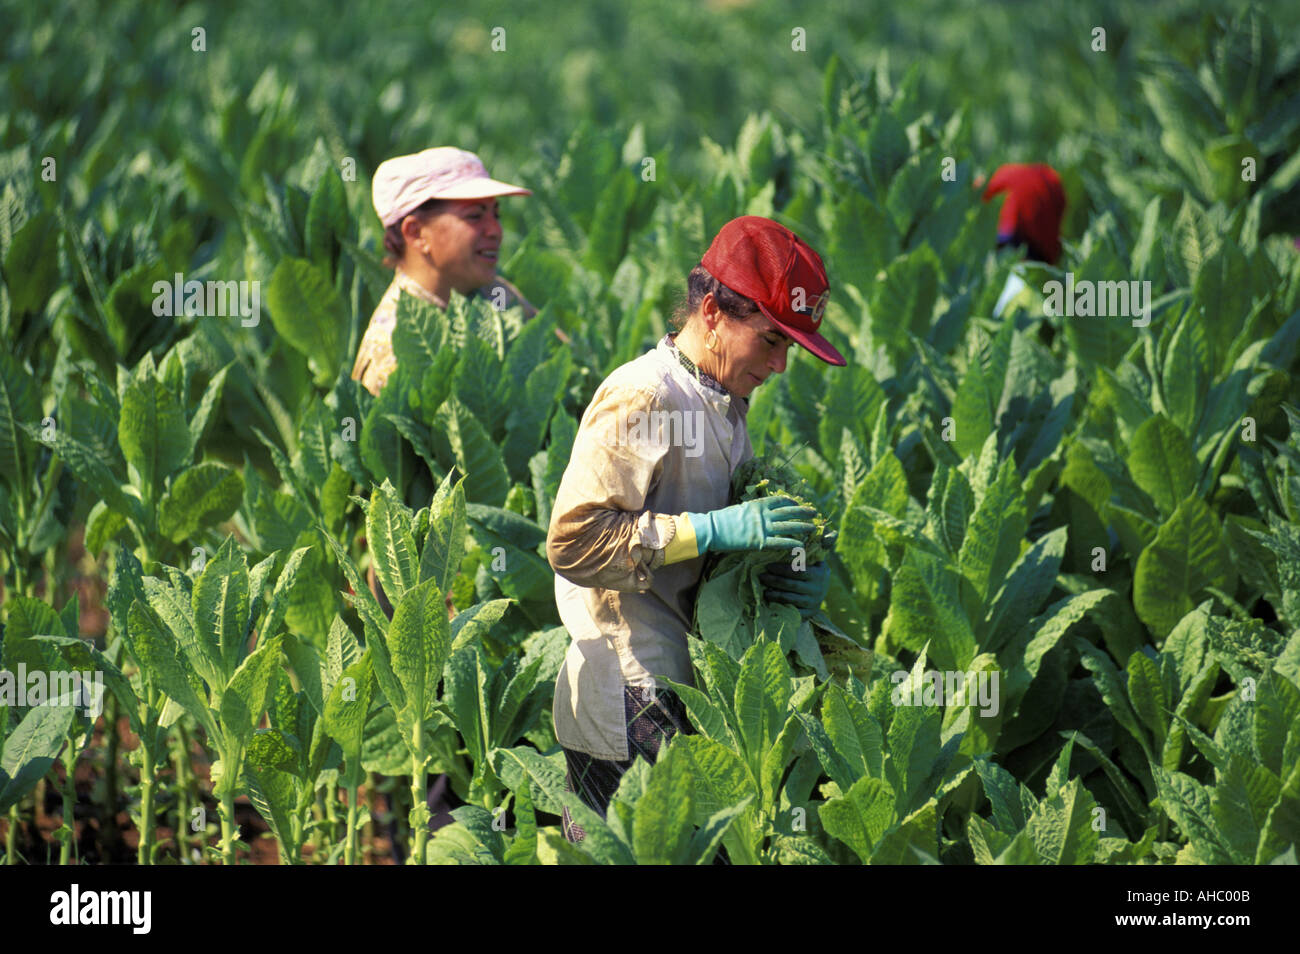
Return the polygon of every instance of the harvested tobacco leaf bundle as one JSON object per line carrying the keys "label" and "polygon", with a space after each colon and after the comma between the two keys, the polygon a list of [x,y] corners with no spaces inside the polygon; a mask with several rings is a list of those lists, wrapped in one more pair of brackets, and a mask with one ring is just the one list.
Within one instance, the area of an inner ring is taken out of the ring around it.
{"label": "harvested tobacco leaf bundle", "polygon": [[[811,670],[826,678],[827,667],[809,621],[804,621],[793,606],[766,601],[760,575],[768,564],[793,558],[791,554],[780,551],[728,553],[707,563],[695,607],[695,632],[703,638],[718,645],[738,660],[757,639],[767,638],[778,642],[799,671]],[[815,502],[815,495],[808,483],[790,466],[775,456],[762,456],[744,462],[732,476],[731,504],[767,497],[785,497],[818,511],[813,520],[815,529],[804,542],[803,564],[808,567],[823,560],[829,551],[822,541],[830,523]],[[823,613],[814,619],[830,627]]]}
{"label": "harvested tobacco leaf bundle", "polygon": [[[784,497],[818,511],[813,520],[816,529],[804,541],[805,556],[808,565],[822,561],[828,552],[822,540],[829,527],[829,523],[816,504],[813,490],[794,468],[778,458],[765,456],[752,458],[739,466],[732,478],[731,502],[735,504],[766,497]],[[788,555],[776,550],[758,554],[760,565],[787,559]]]}

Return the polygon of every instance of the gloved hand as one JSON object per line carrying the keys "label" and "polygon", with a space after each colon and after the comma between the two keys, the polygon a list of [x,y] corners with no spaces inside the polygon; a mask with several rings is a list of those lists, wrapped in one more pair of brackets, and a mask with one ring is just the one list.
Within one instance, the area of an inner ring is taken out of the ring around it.
{"label": "gloved hand", "polygon": [[769,496],[702,514],[686,513],[694,531],[699,553],[791,549],[800,545],[814,529],[812,518],[816,514],[812,508],[798,505],[788,498]]}
{"label": "gloved hand", "polygon": [[808,620],[819,611],[828,593],[830,580],[830,568],[823,562],[819,562],[802,571],[795,570],[785,563],[776,563],[769,566],[759,578],[766,588],[764,593],[766,600],[792,605],[798,609],[803,620]]}
{"label": "gloved hand", "polygon": [[[767,600],[792,605],[799,609],[801,618],[807,621],[819,611],[829,590],[830,569],[823,561],[813,564],[803,571],[794,570],[784,562],[769,564],[759,578],[766,588],[764,594]],[[823,537],[823,544],[829,549],[833,549],[838,536],[837,531],[828,531]]]}

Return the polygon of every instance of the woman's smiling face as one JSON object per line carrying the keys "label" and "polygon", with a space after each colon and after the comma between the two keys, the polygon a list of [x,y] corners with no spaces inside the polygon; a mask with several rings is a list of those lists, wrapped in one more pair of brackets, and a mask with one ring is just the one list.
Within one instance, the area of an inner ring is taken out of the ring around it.
{"label": "woman's smiling face", "polygon": [[498,213],[498,204],[495,198],[448,201],[447,208],[418,226],[416,245],[432,261],[432,265],[451,287],[462,294],[468,294],[492,281],[495,277],[502,234]]}

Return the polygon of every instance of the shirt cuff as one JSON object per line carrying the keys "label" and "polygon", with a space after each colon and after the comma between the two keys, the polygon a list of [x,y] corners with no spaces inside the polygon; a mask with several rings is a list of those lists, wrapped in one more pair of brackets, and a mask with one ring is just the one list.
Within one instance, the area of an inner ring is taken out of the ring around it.
{"label": "shirt cuff", "polygon": [[699,554],[695,530],[685,513],[673,517],[675,532],[664,552],[664,566],[696,558]]}

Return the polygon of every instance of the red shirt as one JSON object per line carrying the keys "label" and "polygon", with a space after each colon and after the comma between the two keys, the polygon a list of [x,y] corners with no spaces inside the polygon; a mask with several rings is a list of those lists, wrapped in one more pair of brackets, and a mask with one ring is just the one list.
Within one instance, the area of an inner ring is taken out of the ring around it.
{"label": "red shirt", "polygon": [[1010,240],[1027,245],[1030,257],[1053,264],[1060,258],[1060,228],[1066,204],[1064,191],[1059,175],[1047,164],[1007,164],[998,168],[987,184],[983,194],[985,202],[1003,192],[1007,193],[999,218],[998,235],[1000,240]]}

